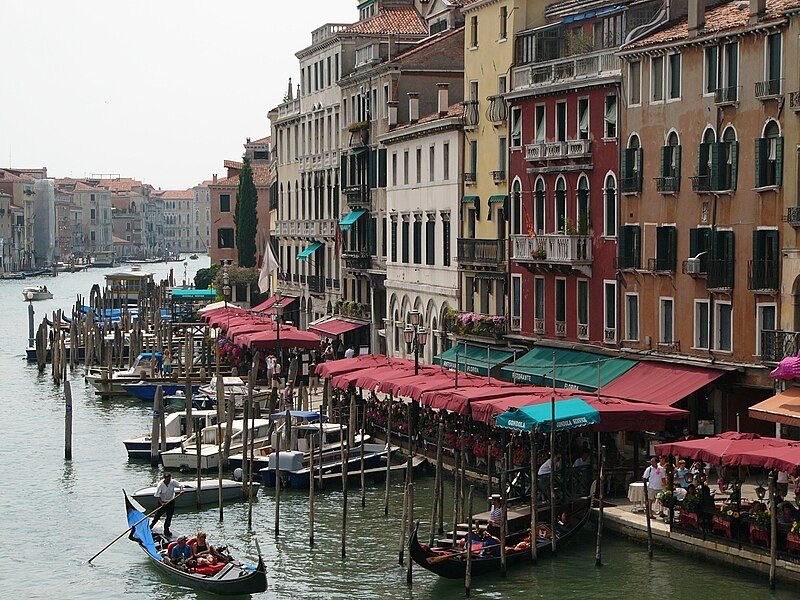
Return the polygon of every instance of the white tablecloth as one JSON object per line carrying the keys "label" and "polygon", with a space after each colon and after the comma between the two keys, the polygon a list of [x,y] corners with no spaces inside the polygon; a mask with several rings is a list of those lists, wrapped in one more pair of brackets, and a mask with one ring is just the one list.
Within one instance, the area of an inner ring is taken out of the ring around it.
{"label": "white tablecloth", "polygon": [[629,485],[628,496],[629,501],[635,505],[643,506],[646,498],[645,491],[645,482],[634,482]]}

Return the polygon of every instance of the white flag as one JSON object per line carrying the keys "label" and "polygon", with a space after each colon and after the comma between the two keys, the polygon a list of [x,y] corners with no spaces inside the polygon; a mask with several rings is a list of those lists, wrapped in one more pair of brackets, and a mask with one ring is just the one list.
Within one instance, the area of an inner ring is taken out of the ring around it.
{"label": "white flag", "polygon": [[270,273],[280,269],[280,267],[274,255],[270,244],[267,244],[266,249],[266,253],[263,259],[258,281],[259,289],[261,293],[266,293],[269,288]]}

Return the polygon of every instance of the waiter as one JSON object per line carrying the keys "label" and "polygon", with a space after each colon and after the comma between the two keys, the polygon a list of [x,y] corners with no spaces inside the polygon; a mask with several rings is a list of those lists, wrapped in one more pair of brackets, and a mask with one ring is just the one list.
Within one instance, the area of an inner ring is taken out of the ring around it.
{"label": "waiter", "polygon": [[164,534],[168,539],[171,536],[170,527],[174,512],[176,489],[181,493],[183,492],[183,484],[172,479],[171,473],[166,472],[156,489],[154,496],[157,500],[159,507],[154,514],[150,527],[152,530],[163,514],[165,515]]}

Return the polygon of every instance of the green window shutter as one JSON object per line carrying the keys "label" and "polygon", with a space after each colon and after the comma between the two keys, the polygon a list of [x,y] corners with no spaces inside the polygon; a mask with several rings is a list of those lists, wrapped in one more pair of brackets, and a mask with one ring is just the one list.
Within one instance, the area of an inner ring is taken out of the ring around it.
{"label": "green window shutter", "polygon": [[698,156],[698,161],[697,176],[705,176],[710,175],[708,172],[708,161],[710,149],[708,143],[702,143],[699,145]]}
{"label": "green window shutter", "polygon": [[668,249],[668,236],[667,227],[659,226],[656,229],[656,270],[666,270]]}
{"label": "green window shutter", "polygon": [[348,184],[348,157],[345,153],[341,157],[341,178],[340,180],[343,187],[346,187]]}
{"label": "green window shutter", "polygon": [[668,266],[670,271],[676,271],[677,261],[677,231],[675,226],[669,226],[668,228]]}
{"label": "green window shutter", "polygon": [[675,179],[674,184],[674,189],[677,193],[680,189],[681,169],[681,145],[673,146],[673,153],[672,157],[674,166],[674,175]]}
{"label": "green window shutter", "polygon": [[661,150],[661,177],[669,177],[670,175],[671,152],[672,146],[663,146]]}
{"label": "green window shutter", "polygon": [[753,254],[752,256],[754,263],[759,263],[763,258],[763,247],[764,235],[765,231],[761,230],[756,230],[752,232],[753,244]]}
{"label": "green window shutter", "polygon": [[625,149],[621,155],[621,163],[620,168],[621,178],[625,179],[629,177],[629,149]]}
{"label": "green window shutter", "polygon": [[624,268],[628,268],[628,226],[624,226],[619,229],[618,236],[618,268],[622,269]]}
{"label": "green window shutter", "polygon": [[739,145],[739,141],[730,142],[731,146],[731,178],[730,187],[733,191],[737,189],[738,175],[738,165]]}
{"label": "green window shutter", "polygon": [[367,222],[368,223],[367,234],[367,246],[368,250],[371,255],[376,255],[376,235],[377,223],[375,218],[369,218]]}
{"label": "green window shutter", "polygon": [[755,150],[754,154],[755,164],[755,186],[756,188],[764,186],[766,181],[766,163],[768,148],[768,138],[755,138]]}
{"label": "green window shutter", "polygon": [[734,262],[735,258],[734,249],[734,232],[730,231],[724,231],[724,250],[726,282],[726,287],[733,287],[734,283]]}
{"label": "green window shutter", "polygon": [[633,266],[638,269],[641,268],[641,230],[639,225],[633,225],[633,234],[631,237],[632,242],[631,245],[631,250],[633,261]]}
{"label": "green window shutter", "polygon": [[370,189],[376,187],[377,175],[377,150],[372,149],[369,153],[368,174],[368,184]]}
{"label": "green window shutter", "polygon": [[643,173],[644,168],[643,155],[643,148],[639,148],[634,151],[637,158],[637,163],[633,163],[639,165],[639,169],[637,175],[637,186],[636,191],[642,191]]}
{"label": "green window shutter", "polygon": [[776,141],[776,150],[775,173],[775,185],[782,186],[783,168],[783,161],[784,137],[778,137]]}
{"label": "green window shutter", "polygon": [[387,187],[387,151],[384,147],[378,150],[378,187],[383,188]]}
{"label": "green window shutter", "polygon": [[700,238],[701,234],[701,228],[691,228],[689,231],[689,257],[694,257],[702,251],[699,250],[701,242]]}
{"label": "green window shutter", "polygon": [[720,143],[714,143],[710,145],[711,170],[710,177],[710,189],[713,191],[719,191],[722,187],[723,181],[723,169],[722,169],[724,157],[724,145]]}

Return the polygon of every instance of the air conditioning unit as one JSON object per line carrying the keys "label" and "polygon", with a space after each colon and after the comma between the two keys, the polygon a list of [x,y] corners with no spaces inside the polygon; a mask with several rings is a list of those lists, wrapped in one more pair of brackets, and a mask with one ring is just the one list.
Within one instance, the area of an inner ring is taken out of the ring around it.
{"label": "air conditioning unit", "polygon": [[693,275],[698,275],[701,273],[700,260],[697,256],[686,260],[685,266],[685,270],[686,274]]}

